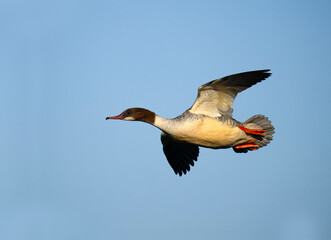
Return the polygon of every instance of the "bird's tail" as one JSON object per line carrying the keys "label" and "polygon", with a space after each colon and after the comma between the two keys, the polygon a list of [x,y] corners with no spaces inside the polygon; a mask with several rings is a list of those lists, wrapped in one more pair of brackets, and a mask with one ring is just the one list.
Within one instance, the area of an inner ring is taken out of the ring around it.
{"label": "bird's tail", "polygon": [[253,139],[247,143],[240,146],[233,147],[234,151],[237,152],[241,153],[245,153],[249,150],[257,150],[257,149],[265,146],[270,143],[270,142],[273,138],[273,134],[275,133],[275,129],[268,118],[262,115],[255,115],[244,122],[242,126],[238,127],[241,129],[254,138]]}

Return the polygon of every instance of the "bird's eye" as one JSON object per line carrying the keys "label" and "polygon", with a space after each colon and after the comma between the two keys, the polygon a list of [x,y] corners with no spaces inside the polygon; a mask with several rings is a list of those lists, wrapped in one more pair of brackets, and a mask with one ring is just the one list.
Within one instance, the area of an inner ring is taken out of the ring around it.
{"label": "bird's eye", "polygon": [[126,115],[131,115],[132,113],[132,111],[131,110],[127,110]]}

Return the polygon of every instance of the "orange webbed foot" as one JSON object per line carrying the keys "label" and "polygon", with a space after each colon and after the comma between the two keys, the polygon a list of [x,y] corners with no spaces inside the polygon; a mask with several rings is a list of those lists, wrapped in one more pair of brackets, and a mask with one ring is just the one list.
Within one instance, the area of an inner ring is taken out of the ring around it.
{"label": "orange webbed foot", "polygon": [[260,145],[254,144],[254,141],[252,140],[249,141],[244,144],[241,144],[234,147],[236,149],[241,149],[245,148],[249,150],[257,150],[259,146]]}
{"label": "orange webbed foot", "polygon": [[248,129],[244,127],[241,126],[237,127],[245,132],[245,133],[255,135],[264,136],[264,132],[266,132],[266,130],[260,129]]}

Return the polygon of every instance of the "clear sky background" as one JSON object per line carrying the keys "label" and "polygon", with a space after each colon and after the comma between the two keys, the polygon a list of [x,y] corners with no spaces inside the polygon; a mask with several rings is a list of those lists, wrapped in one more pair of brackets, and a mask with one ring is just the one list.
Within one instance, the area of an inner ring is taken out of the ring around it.
{"label": "clear sky background", "polygon": [[[119,1],[13,1],[0,1],[0,108],[0,239],[8,240],[15,239],[213,239],[243,240],[331,240],[331,168],[330,137],[331,1],[325,1]],[[236,154],[232,149],[222,150],[201,149],[199,160],[187,175],[182,177],[175,175],[163,154],[159,130],[142,122],[105,121],[105,117],[118,114],[128,107],[145,107],[164,117],[175,117],[191,106],[195,99],[198,87],[208,81],[234,73],[270,68],[273,74],[270,78],[238,95],[234,105],[234,118],[242,122],[255,114],[264,114],[271,119],[276,129],[274,140],[265,148],[246,154]]]}

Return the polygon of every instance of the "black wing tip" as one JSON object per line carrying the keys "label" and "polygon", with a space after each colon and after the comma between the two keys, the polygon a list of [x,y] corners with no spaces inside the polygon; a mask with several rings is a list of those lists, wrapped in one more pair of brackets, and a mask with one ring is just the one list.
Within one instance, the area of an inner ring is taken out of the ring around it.
{"label": "black wing tip", "polygon": [[254,76],[254,77],[256,81],[253,85],[266,79],[272,75],[272,73],[268,71],[271,71],[271,69],[264,69],[262,70],[256,70],[240,73],[241,74],[248,74],[252,76]]}
{"label": "black wing tip", "polygon": [[256,70],[244,72],[241,73],[255,73],[262,74],[270,76],[272,74],[271,71],[270,73],[271,69],[264,69],[260,70]]}
{"label": "black wing tip", "polygon": [[197,161],[197,159],[193,159],[193,163],[189,163],[186,167],[187,168],[180,166],[182,167],[177,167],[177,169],[175,169],[173,168],[174,171],[177,176],[177,173],[180,177],[187,174],[191,169],[191,165],[193,168],[194,164],[194,161]]}
{"label": "black wing tip", "polygon": [[272,70],[270,69],[259,69],[261,70],[256,70],[248,71],[239,73],[237,74],[250,73],[260,73],[269,74],[273,74],[270,72],[268,72]]}
{"label": "black wing tip", "polygon": [[194,165],[194,161],[198,161],[194,159],[193,164],[191,163],[190,163],[185,166],[181,165],[183,166],[171,166],[173,169],[176,175],[179,175],[180,177],[187,174],[191,169],[191,165],[193,167]]}
{"label": "black wing tip", "polygon": [[248,71],[249,72],[268,72],[272,70],[270,69],[262,69],[258,70]]}
{"label": "black wing tip", "polygon": [[270,72],[268,72],[272,70],[270,69],[266,69],[262,70],[258,70],[253,72],[259,72],[263,74],[265,78],[267,78],[273,74]]}
{"label": "black wing tip", "polygon": [[273,73],[269,72],[272,70],[270,69],[266,69],[261,71],[267,74],[271,74],[270,75]]}
{"label": "black wing tip", "polygon": [[187,172],[182,170],[180,170],[177,172],[175,171],[176,176],[178,173],[179,177],[182,177],[184,174],[185,176],[188,171],[189,173],[189,169]]}

